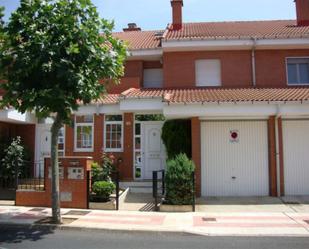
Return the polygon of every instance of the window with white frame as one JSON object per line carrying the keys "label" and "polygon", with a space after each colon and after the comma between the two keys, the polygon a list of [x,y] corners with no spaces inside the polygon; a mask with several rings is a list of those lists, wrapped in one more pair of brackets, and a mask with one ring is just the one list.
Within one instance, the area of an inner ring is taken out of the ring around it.
{"label": "window with white frame", "polygon": [[81,116],[76,116],[75,119],[75,150],[78,151],[92,151],[93,149],[93,130],[94,122],[93,115],[85,115]]}
{"label": "window with white frame", "polygon": [[195,63],[196,84],[196,86],[201,87],[221,86],[221,61],[217,59],[204,59],[202,60],[196,60]]}
{"label": "window with white frame", "polygon": [[288,83],[290,85],[309,85],[309,57],[307,58],[288,58],[287,61],[287,65]]}
{"label": "window with white frame", "polygon": [[104,122],[105,131],[104,150],[107,152],[119,152],[123,150],[123,119],[122,115],[106,115],[105,118],[105,124]]}
{"label": "window with white frame", "polygon": [[58,156],[63,157],[65,156],[65,129],[66,128],[62,127],[59,132],[58,141]]}

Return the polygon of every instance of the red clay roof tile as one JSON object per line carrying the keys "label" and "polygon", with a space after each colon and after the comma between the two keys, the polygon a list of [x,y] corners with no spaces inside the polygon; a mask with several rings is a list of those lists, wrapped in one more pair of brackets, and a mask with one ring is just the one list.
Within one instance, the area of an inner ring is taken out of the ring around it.
{"label": "red clay roof tile", "polygon": [[123,32],[113,33],[114,37],[127,42],[129,47],[129,49],[133,50],[144,49],[154,49],[160,47],[161,41],[161,39],[155,34],[159,33],[163,33],[165,31],[126,31],[128,32]]}
{"label": "red clay roof tile", "polygon": [[243,102],[276,102],[287,101],[285,102],[294,101],[309,101],[309,88],[247,88],[235,89],[203,88],[197,89],[130,89],[119,96],[123,98],[162,98],[162,100],[171,103],[211,103],[220,102],[224,103]]}
{"label": "red clay roof tile", "polygon": [[114,104],[118,104],[119,102],[119,96],[121,95],[117,94],[104,94],[106,95],[102,95],[98,100],[93,102],[93,104],[110,105]]}
{"label": "red clay roof tile", "polygon": [[304,26],[302,27],[296,26],[296,20],[275,20],[273,21],[251,21],[229,22],[216,22],[194,23],[184,23],[182,29],[174,31],[173,30],[169,30],[166,35],[165,40],[189,39],[234,39],[251,38],[264,39],[287,38],[294,38],[309,37],[309,26]]}
{"label": "red clay roof tile", "polygon": [[273,20],[269,21],[250,21],[228,22],[211,22],[189,23],[184,23],[182,29],[173,31],[169,29],[154,31],[140,31],[118,32],[114,33],[115,37],[127,42],[131,50],[153,49],[161,47],[161,38],[155,34],[159,33],[163,34],[163,39],[167,41],[171,40],[218,39],[247,39],[251,38],[262,39],[293,38],[309,38],[309,26],[296,26],[296,20]]}

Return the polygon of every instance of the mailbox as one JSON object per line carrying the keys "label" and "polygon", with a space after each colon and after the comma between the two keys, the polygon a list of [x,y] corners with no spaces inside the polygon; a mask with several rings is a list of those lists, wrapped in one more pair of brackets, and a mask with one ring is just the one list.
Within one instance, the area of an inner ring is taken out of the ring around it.
{"label": "mailbox", "polygon": [[[59,177],[60,179],[64,179],[64,168],[63,167],[59,167]],[[48,174],[48,178],[51,179],[51,167],[49,167]]]}
{"label": "mailbox", "polygon": [[68,179],[77,180],[83,180],[84,178],[84,168],[80,167],[68,167]]}

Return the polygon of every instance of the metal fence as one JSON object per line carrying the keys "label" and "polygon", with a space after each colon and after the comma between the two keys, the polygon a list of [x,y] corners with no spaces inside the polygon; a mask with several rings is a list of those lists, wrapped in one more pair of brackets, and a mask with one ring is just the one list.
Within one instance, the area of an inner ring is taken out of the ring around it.
{"label": "metal fence", "polygon": [[28,171],[20,172],[17,174],[16,181],[16,189],[19,190],[27,190],[40,191],[44,191],[45,189],[44,165],[44,161],[38,161],[33,163],[29,162],[28,161],[27,168],[28,168],[34,169]]}

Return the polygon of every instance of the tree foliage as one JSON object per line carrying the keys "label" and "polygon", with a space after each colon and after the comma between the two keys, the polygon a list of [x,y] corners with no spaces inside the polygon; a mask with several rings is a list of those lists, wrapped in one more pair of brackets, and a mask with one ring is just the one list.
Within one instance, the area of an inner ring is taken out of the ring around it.
{"label": "tree foliage", "polygon": [[161,136],[166,148],[169,160],[170,159],[172,159],[177,155],[181,153],[185,153],[188,157],[191,157],[191,124],[190,120],[169,120],[164,123],[162,130],[162,134]]}
{"label": "tree foliage", "polygon": [[104,92],[104,86],[99,83],[99,79],[116,80],[123,74],[123,64],[126,54],[125,48],[121,42],[112,36],[113,23],[100,19],[96,9],[89,0],[21,0],[21,5],[12,15],[8,24],[4,28],[7,37],[4,41],[4,50],[0,58],[7,82],[4,86],[6,93],[3,100],[5,104],[12,106],[23,113],[27,111],[35,111],[40,118],[48,117],[53,113],[58,113],[65,122],[69,122],[72,110],[77,110],[79,101],[87,104],[96,99]]}
{"label": "tree foliage", "polygon": [[1,29],[0,70],[7,82],[1,85],[6,93],[3,97],[2,105],[12,107],[22,113],[29,112],[35,112],[38,118],[46,118],[52,116],[54,120],[51,130],[51,156],[52,178],[52,206],[53,220],[57,223],[61,222],[60,208],[58,152],[57,144],[59,131],[64,123],[70,124],[72,111],[76,111],[81,103],[88,104],[93,100],[98,99],[105,90],[104,85],[99,82],[102,78],[107,82],[116,81],[122,76],[124,71],[123,64],[126,57],[126,49],[122,42],[112,36],[113,23],[107,21],[100,18],[95,7],[90,0],[21,0],[19,8],[12,14],[8,23],[2,25]]}

